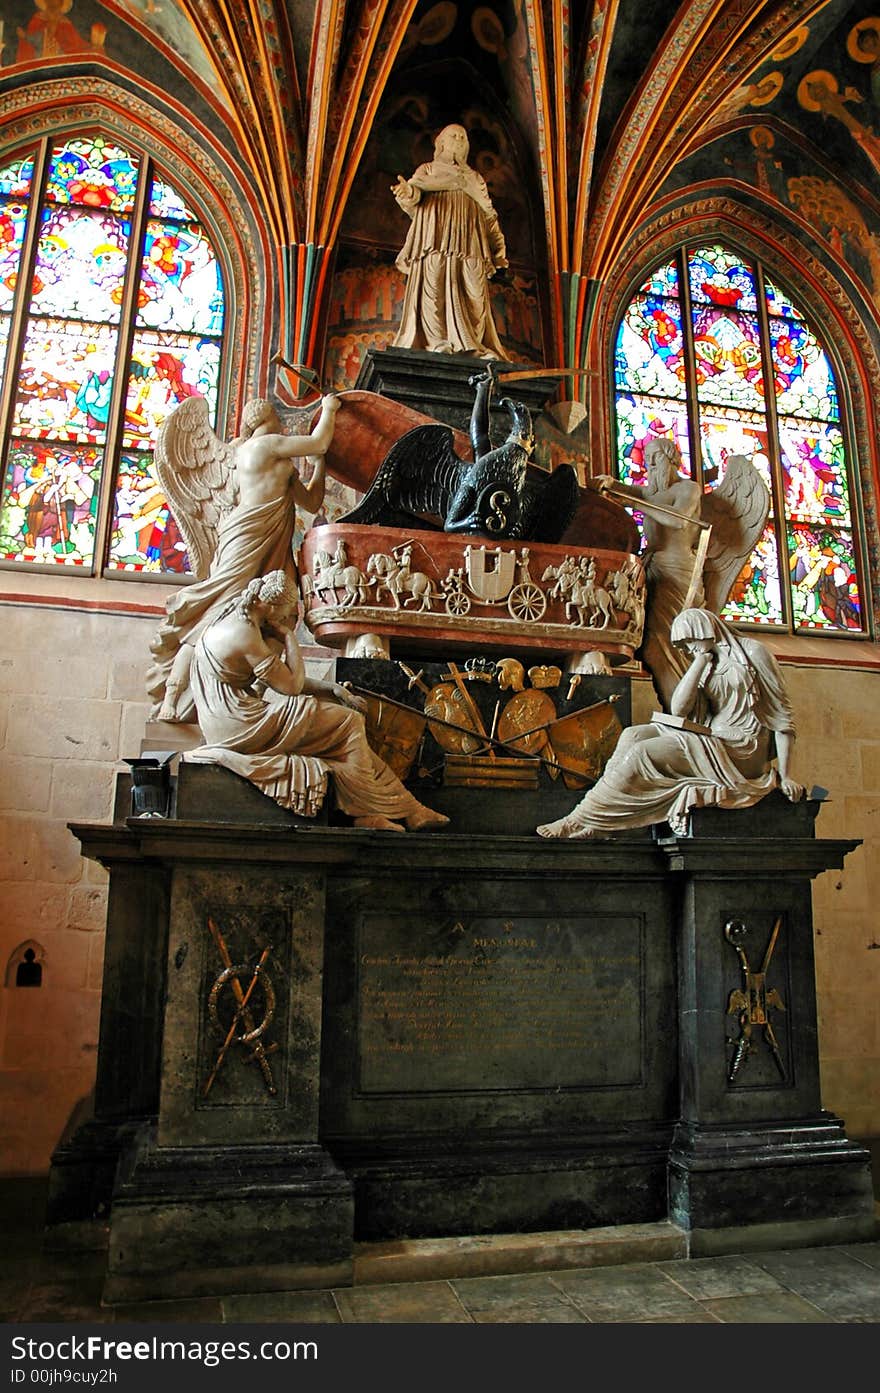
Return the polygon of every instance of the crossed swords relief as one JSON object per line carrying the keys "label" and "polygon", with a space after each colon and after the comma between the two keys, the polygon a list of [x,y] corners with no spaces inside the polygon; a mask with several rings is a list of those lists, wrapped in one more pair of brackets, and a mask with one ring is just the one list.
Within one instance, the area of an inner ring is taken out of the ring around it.
{"label": "crossed swords relief", "polygon": [[[223,936],[211,917],[207,917],[207,924],[224,965],[212,985],[208,999],[209,1016],[219,1032],[226,1034],[213,1068],[204,1086],[203,1096],[207,1097],[222,1067],[230,1047],[235,1043],[250,1051],[250,1062],[257,1062],[266,1088],[271,1097],[278,1095],[268,1056],[279,1048],[277,1044],[264,1044],[263,1037],[274,1016],[276,1000],[273,986],[265,965],[272,951],[271,943],[264,948],[256,965],[234,964]],[[231,988],[236,1004],[231,1022],[227,1028],[221,1022],[218,1005],[220,996],[227,988]],[[258,984],[262,987],[263,1015],[261,1021],[256,1022],[250,1003]],[[241,985],[244,974],[251,974],[247,986]]]}
{"label": "crossed swords relief", "polygon": [[783,1081],[788,1078],[773,1026],[768,1014],[771,1009],[785,1011],[785,1006],[776,987],[766,989],[766,977],[775,948],[782,922],[782,916],[778,916],[773,926],[759,971],[752,971],[745,950],[742,945],[747,935],[746,925],[738,920],[729,920],[724,928],[724,936],[735,950],[739,959],[744,979],[744,988],[731,991],[728,1000],[727,1015],[738,1015],[740,1034],[736,1040],[730,1041],[735,1046],[728,1072],[728,1082],[733,1083],[746,1056],[757,1048],[752,1034],[757,1029],[762,1031],[764,1040],[772,1055]]}

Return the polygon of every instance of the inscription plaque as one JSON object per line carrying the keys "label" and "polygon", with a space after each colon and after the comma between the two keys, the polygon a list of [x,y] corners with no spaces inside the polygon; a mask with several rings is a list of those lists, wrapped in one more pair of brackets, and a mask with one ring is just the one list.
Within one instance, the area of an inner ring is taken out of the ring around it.
{"label": "inscription plaque", "polygon": [[642,1028],[644,983],[643,922],[641,915],[606,915],[553,918],[477,916],[450,917],[427,932],[408,915],[365,914],[360,925],[358,972],[359,1085],[361,1094],[619,1087],[638,1086],[643,1082]]}

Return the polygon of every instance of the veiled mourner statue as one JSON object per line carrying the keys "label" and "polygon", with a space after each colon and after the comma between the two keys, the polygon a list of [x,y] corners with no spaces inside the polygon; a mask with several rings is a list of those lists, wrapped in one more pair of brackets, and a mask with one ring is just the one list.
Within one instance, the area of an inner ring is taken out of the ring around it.
{"label": "veiled mourner statue", "polygon": [[343,686],[308,677],[291,622],[297,607],[298,592],[282,569],[251,581],[240,595],[201,633],[195,645],[190,679],[198,720],[207,744],[183,756],[188,762],[220,764],[250,781],[282,806],[306,816],[314,816],[324,799],[328,774],[333,774],[338,808],[353,817],[356,826],[390,831],[429,830],[448,824],[448,818],[421,805],[367,743],[362,700]]}
{"label": "veiled mourner statue", "polygon": [[644,450],[648,481],[643,485],[626,485],[606,475],[590,481],[603,492],[642,511],[645,542],[643,555],[648,595],[644,637],[639,656],[651,672],[662,706],[668,710],[673,692],[686,667],[685,657],[669,637],[673,620],[682,609],[704,604],[717,614],[724,608],[736,579],[762,533],[770,507],[769,492],[755,465],[745,456],[730,455],[725,462],[725,475],[716,488],[704,493],[701,485],[681,472],[682,462],[677,445],[667,437],[650,438]]}
{"label": "veiled mourner statue", "polygon": [[[689,810],[705,806],[741,808],[754,804],[777,786],[792,802],[802,799],[805,789],[791,778],[790,763],[795,733],[790,706],[778,664],[757,639],[740,638],[707,609],[688,609],[679,614],[672,623],[671,640],[686,655],[688,665],[671,698],[670,716],[624,730],[602,776],[568,816],[537,828],[544,837],[584,839],[667,821],[677,835],[685,834]],[[687,720],[691,728],[673,722]]]}
{"label": "veiled mourner statue", "polygon": [[[217,438],[210,426],[206,400],[193,396],[176,408],[164,424],[156,446],[156,470],[187,546],[197,581],[167,601],[167,614],[150,646],[154,658],[148,671],[147,690],[154,703],[154,715],[163,720],[185,722],[194,719],[189,677],[193,647],[199,635],[251,578],[279,567],[295,578],[292,543],[297,505],[312,513],[320,507],[325,489],[324,456],[332,439],[339,399],[332,395],[323,398],[319,419],[310,435],[286,435],[270,401],[254,399],[244,407],[240,436],[227,444]],[[312,458],[312,471],[308,486],[300,478],[294,460]]]}
{"label": "veiled mourner statue", "polygon": [[412,219],[409,233],[396,263],[407,280],[401,323],[394,346],[507,360],[492,319],[488,281],[495,271],[508,265],[504,238],[483,177],[467,163],[470,143],[462,125],[445,126],[435,140],[434,159],[419,166],[408,181],[400,175],[391,190],[399,206]]}

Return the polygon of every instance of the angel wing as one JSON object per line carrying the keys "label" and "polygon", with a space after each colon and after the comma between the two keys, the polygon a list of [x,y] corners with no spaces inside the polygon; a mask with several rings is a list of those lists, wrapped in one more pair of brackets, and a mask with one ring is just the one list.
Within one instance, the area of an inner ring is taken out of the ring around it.
{"label": "angel wing", "polygon": [[160,429],[155,448],[155,461],[157,474],[176,522],[186,543],[191,564],[198,580],[206,577],[217,546],[217,533],[220,522],[238,500],[233,460],[233,448],[215,435],[210,423],[208,402],[202,396],[193,396],[184,400],[169,415]]}
{"label": "angel wing", "polygon": [[764,480],[750,459],[740,454],[727,458],[723,479],[715,489],[704,495],[702,503],[702,519],[712,527],[704,569],[704,589],[707,608],[718,614],[722,611],[735,581],[762,534],[770,508],[770,495]]}
{"label": "angel wing", "polygon": [[453,431],[444,425],[423,425],[408,431],[390,449],[359,505],[339,521],[387,526],[412,526],[413,522],[429,518],[442,522],[463,470],[474,467],[459,459],[453,448]]}

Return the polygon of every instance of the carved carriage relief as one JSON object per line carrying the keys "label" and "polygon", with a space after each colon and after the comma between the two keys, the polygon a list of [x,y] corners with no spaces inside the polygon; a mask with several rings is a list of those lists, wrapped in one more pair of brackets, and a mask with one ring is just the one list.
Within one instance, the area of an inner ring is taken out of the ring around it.
{"label": "carved carriage relief", "polygon": [[305,537],[299,560],[306,624],[320,643],[351,651],[351,641],[364,634],[377,634],[388,640],[439,639],[452,646],[509,646],[513,642],[536,651],[579,654],[595,649],[627,660],[641,642],[645,605],[645,581],[641,563],[635,555],[592,548],[581,550],[543,543],[494,544],[445,532],[406,533],[402,530],[337,523],[313,528]]}

